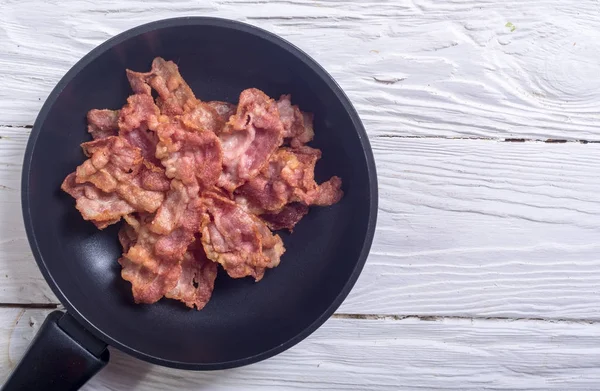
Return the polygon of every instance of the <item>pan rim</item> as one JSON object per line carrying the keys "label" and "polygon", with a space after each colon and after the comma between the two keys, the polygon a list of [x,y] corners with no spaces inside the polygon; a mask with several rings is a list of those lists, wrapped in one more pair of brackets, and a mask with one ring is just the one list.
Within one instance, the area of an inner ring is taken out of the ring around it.
{"label": "pan rim", "polygon": [[[109,39],[93,49],[76,63],[61,79],[49,95],[39,113],[30,134],[25,153],[21,181],[21,196],[22,212],[27,236],[33,255],[40,270],[53,292],[69,313],[73,315],[90,332],[113,347],[142,360],[167,367],[191,370],[213,370],[233,368],[255,363],[279,354],[300,342],[319,328],[340,306],[355,284],[364,266],[371,247],[375,231],[378,207],[378,188],[375,161],[367,134],[358,114],[347,96],[329,73],[305,52],[286,40],[261,28],[245,23],[222,18],[193,16],[164,19],[151,22],[129,29]],[[306,65],[322,79],[334,93],[349,115],[357,132],[367,164],[370,197],[369,214],[366,233],[358,259],[350,276],[331,304],[311,323],[296,335],[279,345],[252,356],[228,361],[209,363],[196,363],[176,361],[162,358],[134,349],[110,336],[82,315],[63,293],[50,272],[39,249],[33,227],[29,196],[29,181],[33,152],[43,125],[47,116],[61,92],[81,70],[114,46],[136,36],[153,31],[178,26],[208,26],[228,28],[252,35],[270,42],[287,51]]]}

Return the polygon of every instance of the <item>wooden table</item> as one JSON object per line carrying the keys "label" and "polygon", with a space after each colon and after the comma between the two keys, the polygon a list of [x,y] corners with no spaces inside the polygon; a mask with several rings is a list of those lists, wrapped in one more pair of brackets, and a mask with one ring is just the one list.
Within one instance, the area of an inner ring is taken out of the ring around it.
{"label": "wooden table", "polygon": [[352,293],[331,320],[303,342],[273,359],[239,369],[202,373],[167,369],[141,362],[113,349],[111,364],[84,387],[88,390],[262,390],[434,390],[588,390],[600,388],[600,140],[600,6],[597,1],[532,0],[528,1],[444,0],[336,1],[312,0],[44,1],[0,0],[0,338],[0,374],[4,379],[23,353],[46,314],[59,304],[37,269],[25,237],[20,208],[20,170],[30,128],[44,100],[62,75],[87,52],[113,35],[145,22],[176,16],[202,15],[225,17],[251,23],[283,36],[310,54],[334,76],[353,101],[368,131],[379,168],[380,206],[377,233],[367,265]]}

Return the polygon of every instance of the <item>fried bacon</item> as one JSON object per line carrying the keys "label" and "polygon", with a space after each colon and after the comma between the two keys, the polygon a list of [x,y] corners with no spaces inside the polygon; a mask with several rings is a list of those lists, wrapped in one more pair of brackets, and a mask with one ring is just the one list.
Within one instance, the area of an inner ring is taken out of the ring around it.
{"label": "fried bacon", "polygon": [[256,89],[247,89],[241,93],[237,110],[235,115],[231,117],[219,137],[223,148],[223,171],[220,176],[218,185],[229,191],[233,191],[247,180],[257,175],[259,171],[267,162],[273,152],[282,144],[283,136],[283,129],[276,103],[261,91]]}
{"label": "fried bacon", "polygon": [[139,148],[144,159],[156,165],[160,164],[158,160],[155,156],[158,139],[157,135],[153,131],[158,125],[159,110],[151,96],[142,94],[136,94],[131,96],[127,99],[127,103],[120,111],[118,122],[119,135],[125,139],[133,146]]}
{"label": "fried bacon", "polygon": [[206,131],[215,134],[219,133],[227,121],[223,119],[222,115],[218,112],[216,108],[206,103],[199,103],[194,107],[187,111],[180,117],[183,124],[188,130],[205,132]]}
{"label": "fried bacon", "polygon": [[[230,117],[235,114],[237,109],[235,105],[227,102],[217,101],[210,101],[205,103],[214,109],[219,116],[222,122],[224,123],[228,122]],[[219,130],[215,130],[216,133],[219,133],[221,129],[217,129]]]}
{"label": "fried bacon", "polygon": [[321,185],[317,185],[314,179],[314,171],[315,165],[321,154],[319,150],[304,146],[296,149],[282,147],[274,153],[266,166],[261,170],[259,174],[247,182],[237,190],[238,194],[244,195],[251,204],[251,209],[273,213],[281,210],[287,203],[298,202],[308,206],[312,205],[325,206],[331,205],[339,201],[343,195],[341,188],[341,178],[333,177]]}
{"label": "fried bacon", "polygon": [[230,277],[237,278],[252,276],[258,282],[264,275],[265,269],[275,267],[279,264],[281,255],[285,252],[282,240],[278,235],[273,235],[266,225],[256,216],[247,212],[233,201],[214,193],[205,194],[204,200],[207,204],[207,211],[202,223],[201,231],[202,243],[208,258],[222,265]]}
{"label": "fried bacon", "polygon": [[309,212],[309,206],[296,202],[284,206],[283,208],[276,212],[267,212],[260,214],[260,217],[271,230],[281,230],[286,229],[292,232],[295,225]]}
{"label": "fried bacon", "polygon": [[290,95],[282,95],[277,102],[256,88],[241,91],[238,105],[219,101],[201,102],[183,79],[175,63],[156,57],[150,71],[143,73],[126,70],[127,77],[134,93],[120,110],[90,110],[87,115],[89,132],[94,140],[81,144],[87,159],[65,178],[61,188],[73,197],[81,215],[101,229],[124,219],[118,236],[124,252],[120,260],[122,278],[130,283],[135,303],[153,303],[164,297],[181,301],[189,308],[203,309],[213,292],[219,264],[231,278],[253,277],[257,282],[262,279],[266,269],[276,267],[285,251],[282,239],[270,230],[292,229],[308,212],[311,205],[326,206],[337,202],[342,198],[341,179],[334,177],[319,185],[314,180],[315,165],[322,153],[305,145],[314,137],[313,116],[292,104]]}
{"label": "fried bacon", "polygon": [[95,140],[111,136],[116,136],[118,132],[118,121],[120,113],[119,110],[111,110],[103,109],[105,110],[92,109],[87,113],[88,131]]}
{"label": "fried bacon", "polygon": [[127,76],[133,91],[137,94],[151,94],[151,88],[157,91],[158,95],[157,104],[160,108],[162,114],[167,115],[178,115],[195,106],[199,103],[190,87],[183,79],[179,72],[177,65],[171,61],[166,61],[159,57],[153,59],[151,71],[146,73],[140,73],[127,70]]}
{"label": "fried bacon", "polygon": [[156,157],[160,159],[166,170],[167,177],[180,180],[187,185],[196,185],[205,188],[211,187],[218,181],[221,171],[223,154],[219,140],[213,132],[207,130],[199,131],[186,129],[182,120],[179,119],[160,124],[157,131],[159,142],[156,149]]}
{"label": "fried bacon", "polygon": [[121,277],[131,283],[134,300],[138,303],[150,304],[160,300],[163,296],[181,301],[191,308],[202,309],[209,300],[212,293],[217,272],[217,264],[208,260],[198,239],[194,237],[194,233],[184,227],[180,227],[163,236],[152,232],[152,216],[145,216],[139,220],[129,215],[119,233],[119,239],[124,251],[123,257],[118,260],[122,267]]}
{"label": "fried bacon", "polygon": [[126,217],[127,224],[121,230],[119,237],[124,248],[128,247],[119,261],[122,267],[121,277],[131,283],[133,296],[136,303],[150,304],[159,300],[168,292],[176,287],[182,271],[181,263],[189,245],[193,242],[194,238],[193,234],[188,233],[181,229],[173,231],[167,235],[161,235],[154,233],[150,230],[151,216],[145,215],[138,219],[131,216]]}
{"label": "fried bacon", "polygon": [[207,258],[199,239],[197,239],[188,249],[181,263],[181,273],[175,287],[166,293],[165,297],[182,301],[186,306],[200,310],[208,303],[212,294],[217,273],[217,263],[213,262]]}
{"label": "fried bacon", "polygon": [[171,183],[171,189],[167,194],[164,202],[158,210],[152,222],[151,229],[154,232],[160,234],[167,234],[178,228],[182,227],[186,230],[193,233],[197,232],[200,226],[200,220],[204,205],[200,199],[198,186],[185,186],[180,180],[173,180]]}
{"label": "fried bacon", "polygon": [[130,204],[136,211],[155,212],[160,206],[164,199],[164,192],[145,189],[142,182],[141,170],[147,170],[139,148],[133,147],[121,137],[112,136],[82,144],[84,151],[90,158],[76,169],[76,183],[83,183],[89,182],[105,193],[116,193],[123,200]]}
{"label": "fried bacon", "polygon": [[122,217],[136,211],[131,205],[122,199],[115,193],[107,193],[100,190],[90,183],[77,183],[76,177],[76,173],[71,173],[66,177],[60,188],[76,199],[76,207],[84,219],[93,222],[99,229],[103,229],[112,224],[117,223]]}
{"label": "fried bacon", "polygon": [[298,106],[291,104],[291,95],[282,95],[277,103],[281,121],[284,129],[283,136],[292,147],[300,147],[314,139],[313,118],[312,114],[301,112]]}

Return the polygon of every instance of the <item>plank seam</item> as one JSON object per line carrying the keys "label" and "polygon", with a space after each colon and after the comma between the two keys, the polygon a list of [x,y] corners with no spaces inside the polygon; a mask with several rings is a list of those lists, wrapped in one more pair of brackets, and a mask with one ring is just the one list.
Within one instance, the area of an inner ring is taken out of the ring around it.
{"label": "plank seam", "polygon": [[387,138],[410,139],[430,139],[453,140],[472,140],[483,141],[506,142],[514,142],[523,143],[527,142],[538,143],[559,144],[572,143],[589,144],[600,143],[600,140],[581,140],[577,139],[573,140],[567,139],[545,139],[523,138],[505,138],[483,137],[458,137],[436,136],[422,136],[400,135],[385,134],[381,135],[375,135],[370,138]]}
{"label": "plank seam", "polygon": [[0,309],[5,308],[13,308],[34,309],[54,309],[58,308],[61,304],[53,303],[0,303]]}
{"label": "plank seam", "polygon": [[[395,321],[401,321],[411,319],[423,321],[436,322],[447,320],[469,320],[514,322],[519,321],[539,321],[551,323],[566,323],[589,324],[600,324],[600,320],[591,319],[569,318],[528,317],[476,316],[429,315],[419,315],[415,314],[405,315],[362,314],[342,313],[336,313],[331,316],[335,319],[358,320]],[[57,309],[61,305],[57,303],[0,303],[0,309],[5,308],[40,309]]]}
{"label": "plank seam", "polygon": [[418,315],[414,314],[408,315],[388,315],[366,314],[335,313],[331,318],[340,319],[365,320],[390,321],[400,321],[410,319],[416,319],[422,321],[426,321],[437,322],[447,320],[459,320],[498,321],[509,322],[522,321],[539,321],[551,323],[580,324],[600,324],[600,320],[591,319],[569,318],[530,317],[526,317],[478,316],[463,316],[441,315]]}
{"label": "plank seam", "polygon": [[32,129],[33,127],[33,125],[0,125],[0,127],[10,128],[23,129]]}

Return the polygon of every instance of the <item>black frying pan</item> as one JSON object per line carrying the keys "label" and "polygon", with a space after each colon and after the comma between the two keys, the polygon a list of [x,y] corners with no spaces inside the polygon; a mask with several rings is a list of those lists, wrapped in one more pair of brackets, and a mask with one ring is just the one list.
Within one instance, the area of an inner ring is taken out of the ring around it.
{"label": "black frying pan", "polygon": [[[338,85],[314,60],[288,42],[263,30],[241,23],[219,19],[194,17],[164,20],[137,27],[109,40],[88,54],[68,72],[49,96],[34,125],[25,154],[22,182],[22,207],[28,238],[37,263],[49,285],[68,312],[54,312],[49,316],[23,359],[5,385],[5,389],[66,390],[80,387],[109,360],[107,344],[149,362],[171,367],[196,370],[224,369],[249,364],[272,356],[296,344],[315,330],[339,307],[357,279],[366,259],[374,234],[377,210],[377,185],[375,165],[366,133],[356,112]],[[117,259],[122,251],[117,240],[118,225],[100,231],[80,217],[72,199],[59,189],[63,178],[84,160],[79,144],[89,139],[86,129],[86,112],[93,108],[121,108],[130,92],[125,73],[126,68],[145,72],[156,55],[177,62],[183,76],[202,100],[236,101],[243,88],[256,87],[275,97],[287,92],[302,109],[314,113],[316,137],[312,144],[324,153],[315,173],[319,181],[336,174],[343,179],[345,196],[339,204],[325,208],[314,208],[298,225],[292,235],[281,233],[287,249],[279,267],[268,271],[260,284],[249,278],[234,280],[221,274],[217,277],[213,298],[202,311],[189,310],[178,302],[166,299],[152,305],[133,304],[129,283],[121,279]]]}

